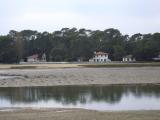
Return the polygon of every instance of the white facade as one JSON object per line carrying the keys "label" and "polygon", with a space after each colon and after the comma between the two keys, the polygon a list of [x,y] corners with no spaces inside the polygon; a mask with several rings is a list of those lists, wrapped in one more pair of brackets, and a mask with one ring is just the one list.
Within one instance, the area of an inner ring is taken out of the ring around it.
{"label": "white facade", "polygon": [[27,57],[27,61],[25,62],[46,62],[46,54],[44,53],[40,58],[38,54],[35,54],[31,56]]}
{"label": "white facade", "polygon": [[123,58],[123,62],[132,62],[136,61],[135,58],[134,59],[132,55],[128,55],[124,57]]}
{"label": "white facade", "polygon": [[108,56],[109,55],[95,55],[94,59],[93,57],[94,62],[105,62],[109,61]]}
{"label": "white facade", "polygon": [[27,62],[39,62],[38,54],[37,54],[27,57]]}
{"label": "white facade", "polygon": [[28,58],[28,60],[26,61],[31,62],[36,62],[40,61],[36,58]]}
{"label": "white facade", "polygon": [[131,61],[133,60],[130,58],[123,58],[123,60],[124,62]]}
{"label": "white facade", "polygon": [[96,52],[93,58],[88,61],[93,62],[107,62],[111,61],[108,57],[108,53],[100,52]]}

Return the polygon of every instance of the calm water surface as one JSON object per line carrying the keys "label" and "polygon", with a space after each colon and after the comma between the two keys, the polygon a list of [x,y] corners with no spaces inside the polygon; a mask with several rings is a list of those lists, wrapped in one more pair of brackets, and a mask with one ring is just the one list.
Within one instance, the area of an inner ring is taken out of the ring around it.
{"label": "calm water surface", "polygon": [[33,107],[37,108],[41,107],[58,108],[82,108],[96,110],[160,110],[160,86],[156,85],[148,86],[149,85],[146,85],[142,86],[70,86],[48,87],[34,87],[12,88],[0,88],[0,108],[4,108],[9,107],[13,108],[16,107]]}

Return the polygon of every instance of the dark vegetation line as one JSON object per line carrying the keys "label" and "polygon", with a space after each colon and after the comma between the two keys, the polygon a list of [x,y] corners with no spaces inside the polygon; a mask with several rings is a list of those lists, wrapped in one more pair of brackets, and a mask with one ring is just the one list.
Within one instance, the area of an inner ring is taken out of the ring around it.
{"label": "dark vegetation line", "polygon": [[131,54],[139,61],[151,61],[153,57],[157,57],[160,53],[160,33],[148,34],[142,34],[138,33],[131,36],[126,35],[122,35],[119,30],[111,28],[112,29],[107,29],[103,31],[98,30],[94,31],[85,29],[81,29],[77,30],[76,28],[64,28],[59,31],[55,31],[52,33],[45,32],[41,33],[37,31],[28,30],[24,30],[19,32],[14,30],[11,30],[8,35],[0,36],[0,63],[18,63],[20,60],[25,58],[34,54],[38,54],[41,56],[45,52],[48,61],[76,61],[80,59],[84,61],[88,61],[93,55],[94,51],[101,51],[109,53],[109,58],[113,61],[121,61],[123,56]]}

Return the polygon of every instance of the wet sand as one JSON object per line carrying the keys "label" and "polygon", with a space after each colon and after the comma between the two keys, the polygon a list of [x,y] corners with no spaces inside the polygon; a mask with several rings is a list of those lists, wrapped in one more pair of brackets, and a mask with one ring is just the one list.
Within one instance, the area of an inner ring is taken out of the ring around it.
{"label": "wet sand", "polygon": [[159,120],[160,118],[160,111],[132,111],[114,112],[101,112],[88,110],[76,109],[36,109],[19,109],[21,110],[11,111],[1,111],[0,114],[0,120]]}
{"label": "wet sand", "polygon": [[101,85],[122,84],[160,84],[160,67],[135,67],[115,68],[83,68],[80,67],[76,68],[64,68],[44,69],[0,69],[0,87],[13,87],[34,86],[50,86],[69,85]]}

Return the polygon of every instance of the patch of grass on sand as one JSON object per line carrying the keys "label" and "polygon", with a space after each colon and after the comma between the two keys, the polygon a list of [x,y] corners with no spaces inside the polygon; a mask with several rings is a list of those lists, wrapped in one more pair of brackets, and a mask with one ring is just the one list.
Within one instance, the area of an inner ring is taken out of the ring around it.
{"label": "patch of grass on sand", "polygon": [[97,68],[104,67],[160,67],[160,62],[156,62],[158,63],[111,63],[97,64],[86,64],[80,65],[78,66],[85,67]]}
{"label": "patch of grass on sand", "polygon": [[10,69],[36,69],[38,67],[34,66],[11,66]]}

